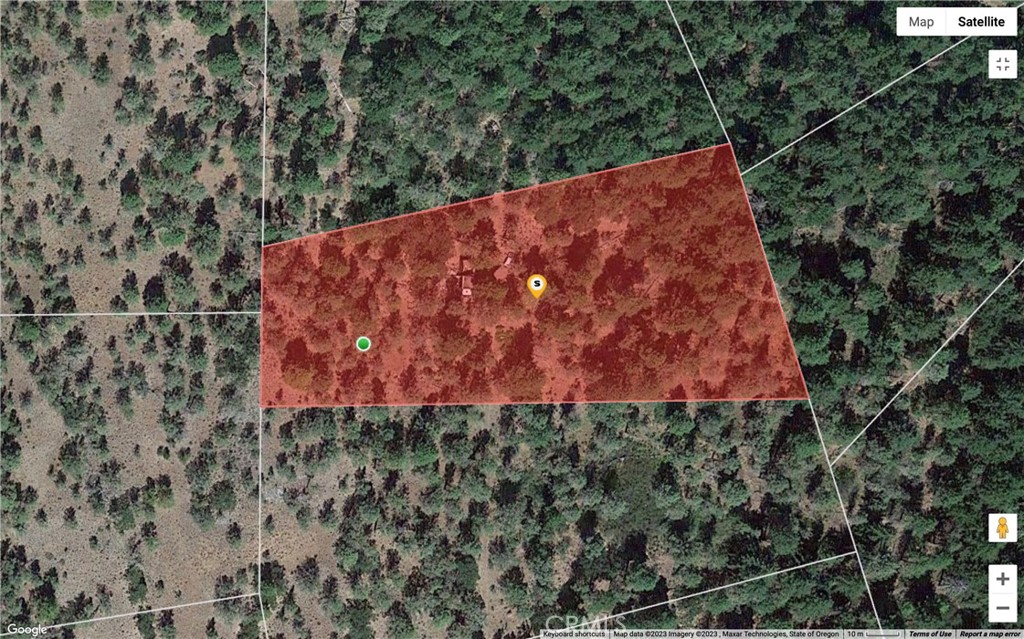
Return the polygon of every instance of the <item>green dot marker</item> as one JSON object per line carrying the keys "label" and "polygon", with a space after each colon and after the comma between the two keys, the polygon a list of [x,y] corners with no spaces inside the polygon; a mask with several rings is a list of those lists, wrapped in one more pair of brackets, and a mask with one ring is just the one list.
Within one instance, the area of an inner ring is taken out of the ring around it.
{"label": "green dot marker", "polygon": [[356,341],[356,347],[360,352],[364,352],[368,351],[371,347],[371,341],[368,337],[364,336],[359,336]]}

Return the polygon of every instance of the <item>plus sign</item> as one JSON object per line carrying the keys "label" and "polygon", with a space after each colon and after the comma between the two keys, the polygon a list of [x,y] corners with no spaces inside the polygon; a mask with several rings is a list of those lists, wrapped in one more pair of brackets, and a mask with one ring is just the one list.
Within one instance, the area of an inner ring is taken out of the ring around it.
{"label": "plus sign", "polygon": [[1006,583],[1011,579],[1007,577],[1006,576],[1004,572],[995,580],[1000,581],[1000,582],[1003,587],[1004,585],[1005,587]]}

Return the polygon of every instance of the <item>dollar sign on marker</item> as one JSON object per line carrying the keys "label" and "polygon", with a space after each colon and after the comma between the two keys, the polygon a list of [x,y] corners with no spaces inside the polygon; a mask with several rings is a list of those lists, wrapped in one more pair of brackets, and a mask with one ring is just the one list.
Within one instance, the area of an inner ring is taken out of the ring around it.
{"label": "dollar sign on marker", "polygon": [[532,294],[538,300],[544,292],[547,286],[547,280],[541,275],[535,274],[528,277],[527,284],[528,288]]}

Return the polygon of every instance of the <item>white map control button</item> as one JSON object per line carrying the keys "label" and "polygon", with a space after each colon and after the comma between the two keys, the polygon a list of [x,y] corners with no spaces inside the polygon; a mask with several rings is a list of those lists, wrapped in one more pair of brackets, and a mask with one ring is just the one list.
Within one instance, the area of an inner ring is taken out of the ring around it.
{"label": "white map control button", "polygon": [[989,623],[1017,623],[1018,614],[1017,565],[989,565],[988,569],[989,613]]}
{"label": "white map control button", "polygon": [[1013,513],[988,513],[988,541],[995,543],[1015,543],[1018,539],[1018,529],[1017,514]]}
{"label": "white map control button", "polygon": [[1016,79],[1018,76],[1018,71],[1017,50],[988,50],[988,77],[991,79]]}

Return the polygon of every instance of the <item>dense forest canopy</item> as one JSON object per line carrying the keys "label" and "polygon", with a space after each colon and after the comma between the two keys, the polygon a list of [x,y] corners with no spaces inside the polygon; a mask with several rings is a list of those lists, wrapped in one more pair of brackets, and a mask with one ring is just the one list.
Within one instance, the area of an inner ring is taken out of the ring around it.
{"label": "dense forest canopy", "polygon": [[[660,2],[89,1],[0,4],[0,307],[4,313],[149,313],[150,317],[0,317],[0,502],[2,509],[0,624],[54,624],[164,607],[173,609],[61,629],[60,636],[299,638],[458,636],[501,639],[530,637],[551,621],[619,613],[812,562],[823,563],[621,618],[627,627],[869,627],[876,622],[864,583],[888,627],[986,627],[985,565],[1022,562],[1017,546],[984,543],[985,513],[1013,511],[1023,500],[1024,433],[1024,279],[1011,277],[962,331],[953,333],[1024,255],[1024,83],[985,78],[986,50],[1020,48],[1013,38],[974,38],[953,47],[949,38],[896,38],[894,2],[671,2],[676,19]],[[482,406],[259,411],[257,404],[261,239],[269,243],[723,143],[733,145],[828,452],[841,451],[950,336],[948,345],[833,468],[859,549],[856,557],[807,402]],[[775,157],[774,153],[917,66],[919,70]],[[721,116],[724,133],[680,36],[682,31]]]}

